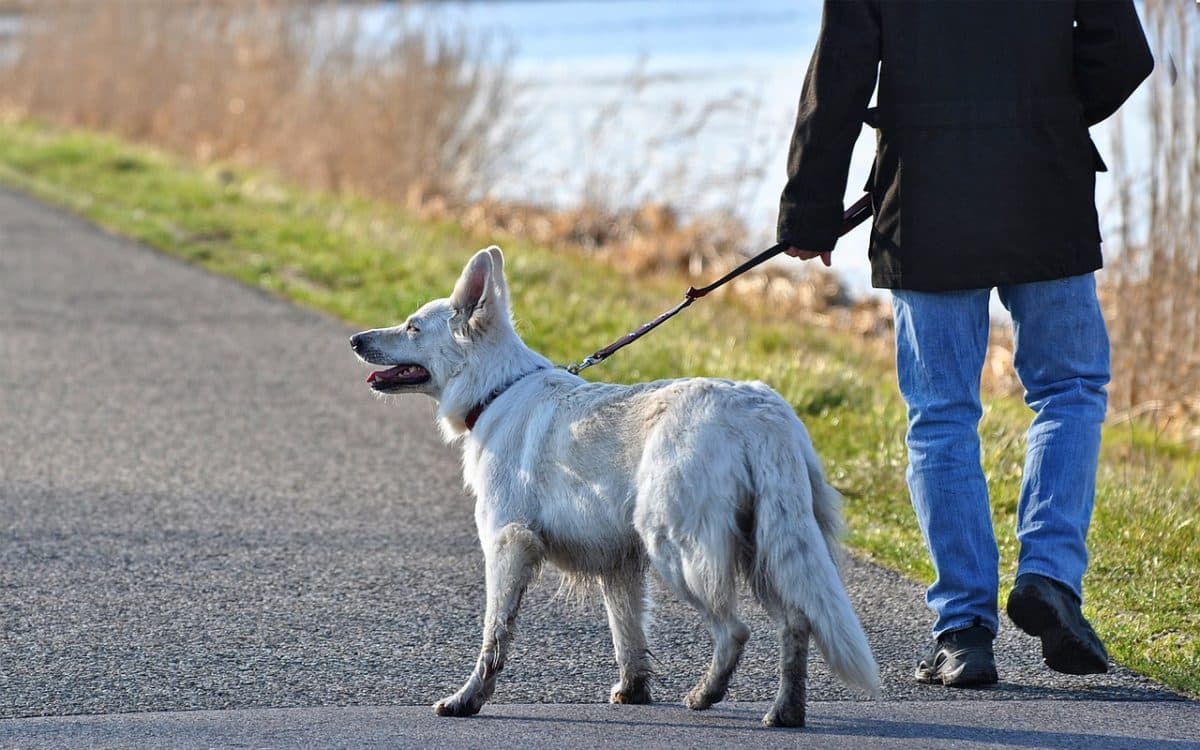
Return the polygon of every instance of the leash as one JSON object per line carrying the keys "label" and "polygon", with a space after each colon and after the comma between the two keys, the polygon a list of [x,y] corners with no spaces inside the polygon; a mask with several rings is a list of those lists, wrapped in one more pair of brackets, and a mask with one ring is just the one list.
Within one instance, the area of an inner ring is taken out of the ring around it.
{"label": "leash", "polygon": [[[683,301],[637,329],[623,336],[607,346],[593,353],[577,364],[567,366],[566,370],[574,374],[603,361],[620,349],[637,340],[713,290],[786,250],[790,246],[780,242],[738,266],[717,280],[701,288],[689,287]],[[870,195],[866,194],[844,212],[842,225],[839,236],[844,235],[870,217],[872,211]]]}

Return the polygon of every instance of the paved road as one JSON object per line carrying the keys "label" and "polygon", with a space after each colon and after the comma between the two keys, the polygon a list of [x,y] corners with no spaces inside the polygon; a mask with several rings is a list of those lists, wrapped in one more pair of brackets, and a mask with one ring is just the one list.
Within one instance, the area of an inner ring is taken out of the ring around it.
{"label": "paved road", "polygon": [[[677,703],[646,706],[503,704],[490,706],[478,718],[455,721],[435,718],[425,707],[362,707],[153,713],[0,721],[0,747],[9,739],[24,750],[67,747],[110,748],[153,746],[182,750],[247,746],[260,750],[290,750],[294,748],[456,748],[548,750],[577,747],[614,748],[713,748],[878,750],[896,748],[1099,750],[1196,750],[1196,704],[1071,702],[1036,700],[1010,700],[998,704],[987,701],[831,702],[809,703],[809,726],[800,730],[764,730],[757,724],[768,703],[720,704],[709,712],[693,713]],[[949,704],[956,710],[952,721],[945,710]]]}
{"label": "paved road", "polygon": [[[477,649],[482,565],[454,451],[436,438],[431,404],[418,398],[382,403],[363,386],[365,371],[348,352],[347,327],[104,233],[23,197],[0,191],[0,721],[0,744],[34,745],[57,732],[174,732],[218,739],[294,721],[350,733],[358,724],[377,742],[397,720],[425,745],[458,745],[454,733],[555,732],[559,738],[614,732],[683,742],[714,720],[747,727],[752,705],[703,718],[680,710],[525,705],[603,702],[615,674],[602,609],[556,597],[555,575],[548,573],[528,595],[517,645],[497,691],[493,720],[433,722],[424,707],[455,688],[468,672]],[[853,562],[847,582],[884,672],[885,703],[864,703],[833,682],[818,659],[809,682],[822,737],[895,738],[908,721],[924,745],[955,744],[959,725],[979,728],[977,739],[1039,745],[1058,731],[1115,738],[1139,731],[1161,739],[1200,737],[1199,707],[1123,669],[1093,680],[1060,676],[1041,668],[1034,643],[1009,626],[997,641],[1002,685],[988,691],[960,692],[915,686],[909,672],[928,625],[919,586],[869,564]],[[664,595],[657,616],[658,698],[676,702],[707,662],[708,638],[687,609]],[[734,703],[769,700],[775,677],[772,632],[761,610],[747,606],[754,635],[729,695]],[[60,719],[21,718],[199,710],[213,713]],[[333,707],[357,709],[243,713],[241,709]]]}

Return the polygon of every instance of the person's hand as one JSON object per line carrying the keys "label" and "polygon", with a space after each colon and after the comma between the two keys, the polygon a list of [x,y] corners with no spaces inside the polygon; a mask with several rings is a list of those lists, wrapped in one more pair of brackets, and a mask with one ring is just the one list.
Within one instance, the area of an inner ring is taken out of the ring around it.
{"label": "person's hand", "polygon": [[810,251],[797,248],[793,246],[788,248],[784,251],[786,255],[804,260],[810,260],[819,256],[823,264],[827,267],[831,267],[831,253],[828,251],[822,252]]}

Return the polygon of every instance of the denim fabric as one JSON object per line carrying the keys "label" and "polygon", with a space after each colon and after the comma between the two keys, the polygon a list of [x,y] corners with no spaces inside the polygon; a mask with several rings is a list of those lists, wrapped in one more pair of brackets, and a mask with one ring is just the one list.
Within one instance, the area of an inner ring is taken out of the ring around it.
{"label": "denim fabric", "polygon": [[[998,631],[998,553],[992,528],[988,490],[980,459],[980,377],[988,343],[990,289],[946,292],[893,291],[899,387],[908,407],[908,486],[915,511],[937,576],[927,593],[927,603],[936,616],[933,635],[977,624]],[[1110,365],[1108,336],[1097,298],[1093,273],[1062,279],[997,287],[1000,300],[1011,315],[1014,328],[1014,364],[1034,416],[1028,431],[1024,474],[1018,502],[1017,535],[1020,542],[1018,573],[1037,573],[1065,584],[1079,597],[1087,561],[1086,536],[1092,513],[1101,424],[1105,416]]]}

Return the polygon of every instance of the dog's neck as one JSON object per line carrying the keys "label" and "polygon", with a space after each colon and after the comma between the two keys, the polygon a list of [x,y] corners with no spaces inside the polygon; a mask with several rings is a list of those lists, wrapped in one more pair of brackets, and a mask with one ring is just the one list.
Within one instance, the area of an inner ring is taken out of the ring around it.
{"label": "dog's neck", "polygon": [[553,363],[527,347],[513,331],[508,336],[476,350],[475,357],[453,376],[447,388],[436,397],[439,402],[439,425],[446,440],[451,441],[471,430],[484,411],[497,397],[520,379],[534,372],[553,368]]}
{"label": "dog's neck", "polygon": [[478,420],[486,408],[498,397],[515,384],[532,374],[548,368],[545,366],[539,366],[520,375],[503,385],[491,391],[485,398],[474,405],[466,414],[464,422],[468,431],[473,430]]}

